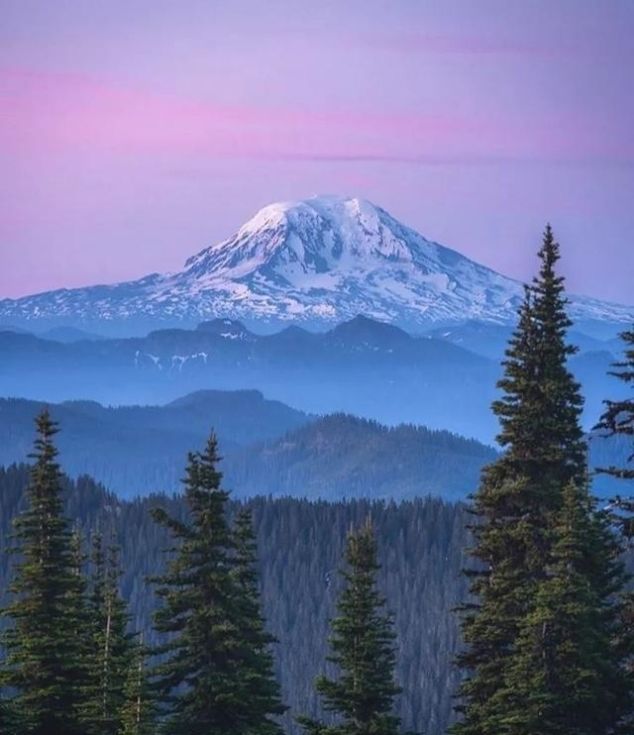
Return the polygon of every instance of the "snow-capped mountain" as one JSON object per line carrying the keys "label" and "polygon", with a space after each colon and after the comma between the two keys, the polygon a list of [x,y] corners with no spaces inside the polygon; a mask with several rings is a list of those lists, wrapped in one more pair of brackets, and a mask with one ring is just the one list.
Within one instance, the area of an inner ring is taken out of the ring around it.
{"label": "snow-capped mountain", "polygon": [[[180,273],[153,274],[136,281],[48,292],[15,300],[0,300],[0,322],[23,326],[71,324],[78,327],[112,324],[124,328],[139,325],[193,323],[212,318],[228,318],[277,326],[290,322],[323,327],[361,314],[417,330],[462,323],[469,319],[487,323],[506,324],[512,322],[523,292],[521,284],[421,236],[372,203],[360,199],[322,196],[300,201],[273,204],[262,209],[230,238],[189,258]],[[583,297],[571,298],[571,313],[575,321],[625,323],[634,320],[634,309]]]}

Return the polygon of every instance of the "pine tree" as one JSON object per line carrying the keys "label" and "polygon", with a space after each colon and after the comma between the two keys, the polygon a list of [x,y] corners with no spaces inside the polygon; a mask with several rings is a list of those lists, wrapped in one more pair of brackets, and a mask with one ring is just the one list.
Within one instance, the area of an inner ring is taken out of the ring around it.
{"label": "pine tree", "polygon": [[134,644],[124,690],[124,701],[121,710],[121,716],[120,735],[156,735],[156,714],[152,690],[145,665],[146,651],[141,636],[140,643]]}
{"label": "pine tree", "polygon": [[578,385],[567,368],[567,358],[576,351],[565,340],[570,321],[565,312],[564,280],[555,272],[560,250],[548,226],[539,253],[541,263],[539,275],[527,290],[519,314],[519,322],[506,353],[503,378],[499,384],[503,396],[492,406],[502,425],[498,440],[506,452],[483,472],[482,483],[473,500],[475,546],[471,553],[479,565],[468,572],[475,601],[463,607],[463,632],[466,648],[458,661],[468,675],[461,688],[458,710],[462,716],[452,731],[457,735],[499,735],[504,732],[507,705],[505,691],[514,666],[519,636],[528,616],[534,613],[536,595],[547,575],[553,549],[554,529],[563,501],[565,488],[571,483],[582,488],[586,480],[586,450],[580,423],[582,403]]}
{"label": "pine tree", "polygon": [[495,695],[502,711],[499,732],[517,735],[536,733],[543,735],[596,735],[612,732],[616,719],[615,712],[621,710],[625,693],[618,652],[613,649],[612,640],[617,621],[617,610],[610,603],[611,594],[621,589],[623,581],[622,566],[614,560],[616,547],[612,532],[601,516],[597,515],[587,489],[571,482],[564,490],[563,503],[553,528],[553,551],[546,575],[537,588],[533,607],[522,621],[504,688]]}
{"label": "pine tree", "polygon": [[[604,401],[606,408],[597,427],[607,436],[620,436],[631,439],[634,443],[634,399],[629,398],[617,401],[608,400]],[[611,374],[623,381],[634,386],[634,328],[622,333],[621,337],[625,343],[625,359],[615,364]],[[634,467],[614,467],[602,468],[600,471],[622,479],[634,480]],[[634,446],[633,452],[628,459],[629,464],[634,463]]]}
{"label": "pine tree", "polygon": [[[600,436],[607,437],[621,437],[632,442],[632,452],[627,459],[627,466],[600,468],[599,472],[624,480],[634,480],[634,436],[634,399],[625,399],[616,401],[608,400],[604,401],[606,408],[599,422],[595,428],[600,431]],[[627,494],[623,497],[619,495],[613,501],[615,511],[614,518],[616,522],[621,528],[626,539],[630,542],[634,539],[634,497],[631,497],[634,487],[627,483]],[[623,332],[621,336],[625,343],[625,359],[616,363],[611,374],[628,384],[634,385],[634,329]]]}
{"label": "pine tree", "polygon": [[323,696],[325,709],[337,714],[341,722],[331,726],[303,717],[298,720],[310,735],[396,735],[399,730],[399,718],[392,714],[394,699],[401,691],[394,681],[395,653],[391,616],[383,611],[385,600],[376,588],[376,576],[379,569],[375,537],[371,524],[367,522],[358,532],[349,534],[346,555],[347,567],[342,573],[346,585],[338,604],[339,616],[332,621],[331,654],[328,660],[337,666],[340,672],[336,680],[320,677],[316,683],[317,691]]}
{"label": "pine tree", "polygon": [[126,605],[120,595],[119,584],[121,574],[118,548],[112,543],[105,555],[102,535],[97,532],[93,537],[92,555],[91,560],[93,569],[89,611],[90,615],[89,637],[90,641],[90,665],[88,673],[87,700],[84,706],[83,717],[89,735],[116,735],[121,727],[122,710],[125,699],[125,688],[133,653],[133,637],[127,630],[129,619]]}
{"label": "pine tree", "polygon": [[77,642],[77,649],[76,654],[81,664],[81,678],[80,682],[81,702],[78,708],[78,714],[79,722],[83,733],[87,730],[86,714],[90,700],[88,683],[90,679],[90,673],[95,654],[93,643],[91,625],[92,621],[87,594],[88,587],[85,575],[87,558],[84,546],[84,537],[80,528],[76,526],[71,535],[71,547],[73,564],[72,568],[77,582],[76,586],[69,596],[69,603],[74,610],[74,632]]}
{"label": "pine tree", "polygon": [[245,706],[243,732],[253,735],[282,735],[282,729],[270,716],[281,715],[286,710],[281,701],[279,685],[275,677],[270,647],[276,639],[267,633],[260,609],[258,582],[255,567],[257,555],[251,512],[243,508],[237,515],[234,531],[235,556],[232,574],[236,590],[236,620],[241,648],[239,666],[239,679],[242,689],[241,696]]}
{"label": "pine tree", "polygon": [[84,735],[79,719],[79,714],[83,700],[84,660],[83,637],[77,634],[83,627],[81,604],[84,588],[83,578],[77,572],[77,561],[70,528],[64,516],[60,469],[56,461],[57,452],[53,439],[58,429],[46,409],[36,419],[37,433],[30,482],[26,492],[27,507],[15,521],[16,552],[20,554],[10,589],[14,599],[3,612],[13,624],[3,637],[7,654],[3,684],[16,690],[16,696],[10,701],[11,717],[18,732],[33,735]]}
{"label": "pine tree", "polygon": [[538,331],[539,358],[537,377],[540,386],[542,410],[540,414],[541,430],[541,449],[537,474],[543,476],[544,470],[558,480],[563,488],[570,479],[582,484],[585,480],[587,472],[586,459],[587,449],[580,421],[583,404],[579,384],[568,370],[567,360],[578,351],[566,341],[567,329],[573,325],[566,312],[567,300],[565,296],[564,278],[556,273],[555,267],[560,257],[559,246],[555,240],[549,224],[545,232],[542,247],[539,253],[541,264],[538,278],[533,283],[533,312]]}
{"label": "pine tree", "polygon": [[[611,466],[597,470],[627,482],[627,495],[614,498],[612,502],[612,522],[621,529],[626,547],[631,548],[634,543],[634,501],[632,483],[634,479],[634,414],[634,399],[624,399],[618,401],[606,400],[604,413],[595,429],[599,429],[603,437],[622,437],[632,442],[632,452],[627,459],[627,465],[623,467]],[[624,660],[628,675],[630,708],[622,723],[622,733],[634,731],[634,591],[622,597],[620,625],[617,643]],[[623,332],[621,336],[625,344],[625,355],[623,360],[615,364],[611,374],[628,384],[634,384],[634,329]]]}
{"label": "pine tree", "polygon": [[241,649],[235,604],[234,584],[231,573],[231,559],[234,552],[234,540],[224,512],[229,493],[220,488],[222,476],[217,467],[219,460],[216,437],[212,434],[203,452],[190,454],[185,483],[185,497],[190,517],[189,525],[171,517],[162,509],[156,509],[153,514],[156,521],[167,527],[180,543],[173,550],[174,556],[165,575],[156,580],[157,593],[164,603],[155,616],[155,629],[170,638],[157,652],[166,658],[156,669],[157,696],[168,712],[163,727],[165,733],[195,735],[236,735],[243,732],[247,704],[241,698],[242,686],[238,678],[238,662]]}

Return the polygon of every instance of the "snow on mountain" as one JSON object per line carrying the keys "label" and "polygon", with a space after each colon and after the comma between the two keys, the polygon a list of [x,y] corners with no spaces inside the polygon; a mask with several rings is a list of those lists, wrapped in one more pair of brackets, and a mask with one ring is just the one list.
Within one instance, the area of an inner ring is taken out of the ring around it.
{"label": "snow on mountain", "polygon": [[[229,239],[205,249],[187,260],[182,271],[172,274],[153,274],[139,280],[112,285],[49,292],[14,300],[0,300],[0,322],[24,325],[39,322],[84,326],[97,323],[130,324],[190,323],[220,318],[275,325],[294,322],[319,327],[349,319],[358,314],[420,330],[472,320],[500,324],[512,323],[523,292],[521,284],[421,236],[367,200],[323,196],[301,201],[276,203],[262,209]],[[634,309],[583,297],[571,298],[571,315],[578,321],[632,322]]]}

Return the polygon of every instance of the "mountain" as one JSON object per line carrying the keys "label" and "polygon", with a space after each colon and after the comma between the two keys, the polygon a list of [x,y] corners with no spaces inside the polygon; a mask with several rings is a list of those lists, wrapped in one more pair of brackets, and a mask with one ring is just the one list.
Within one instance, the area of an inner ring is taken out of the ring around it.
{"label": "mountain", "polygon": [[[310,413],[346,412],[390,424],[407,423],[421,424],[490,441],[496,425],[487,408],[494,396],[499,365],[443,340],[412,336],[397,327],[358,317],[324,333],[311,333],[295,326],[270,335],[257,335],[236,321],[222,320],[204,323],[194,330],[176,329],[155,330],[146,337],[63,343],[12,332],[0,332],[0,395],[58,402],[67,400],[90,398],[106,404],[161,404],[198,390],[210,388],[224,390],[258,389],[268,397]],[[461,410],[447,411],[448,405],[459,405]]]}
{"label": "mountain", "polygon": [[[256,334],[237,321],[223,319],[202,323],[197,329],[158,329],[145,337],[92,340],[64,343],[15,332],[0,332],[0,395],[56,402],[90,398],[105,404],[162,404],[197,390],[227,390],[258,389],[266,396],[311,414],[344,412],[390,424],[411,423],[449,431],[492,443],[498,424],[489,410],[501,372],[499,360],[484,357],[444,339],[411,335],[396,326],[358,316],[323,333],[313,333],[295,326],[267,335]],[[621,397],[627,387],[607,374],[614,355],[606,350],[582,353],[570,360],[570,367],[581,380],[586,398],[585,428],[590,429],[598,418],[604,396]]]}
{"label": "mountain", "polygon": [[[479,442],[450,433],[411,425],[388,426],[342,413],[316,418],[267,399],[256,391],[202,391],[161,406],[105,407],[91,401],[73,401],[48,406],[62,429],[57,437],[62,465],[72,478],[88,474],[117,493],[118,497],[131,497],[159,491],[178,492],[188,452],[202,447],[211,428],[217,432],[222,450],[226,486],[239,498],[260,495],[335,500],[346,498],[401,500],[430,495],[450,500],[463,499],[477,487],[482,467],[496,458],[496,450]],[[26,461],[33,442],[33,419],[45,404],[21,399],[0,399],[0,466]],[[592,466],[627,466],[628,448],[626,441],[596,439],[590,443]],[[605,498],[619,491],[618,483],[602,476],[595,481],[596,492]]]}
{"label": "mountain", "polygon": [[48,329],[38,334],[43,338],[65,343],[75,342],[85,340],[96,340],[103,339],[103,335],[87,332],[81,329],[70,327],[61,326]]}
{"label": "mountain", "polygon": [[[269,329],[292,323],[320,329],[361,314],[415,331],[462,323],[467,319],[496,324],[512,324],[522,296],[521,284],[422,236],[370,202],[359,199],[321,196],[306,200],[273,204],[261,210],[231,237],[188,258],[182,271],[171,274],[152,274],[135,281],[75,289],[64,289],[13,300],[0,300],[0,320],[21,326],[37,324],[49,327],[69,326],[132,334],[155,326],[190,326],[206,319],[222,318],[237,319]],[[571,297],[571,317],[590,328],[603,324],[626,324],[634,319],[634,309],[583,297]]]}
{"label": "mountain", "polygon": [[332,500],[351,498],[366,498],[397,501],[430,495],[448,500],[462,500],[477,487],[482,467],[496,457],[495,450],[474,440],[469,440],[445,431],[434,431],[421,426],[403,425],[389,427],[348,415],[339,414],[324,417],[277,438],[253,447],[239,449],[226,458],[227,479],[241,496],[270,495]]}
{"label": "mountain", "polygon": [[[62,429],[58,437],[61,460],[70,476],[90,474],[124,497],[157,490],[175,491],[179,489],[188,452],[201,447],[212,428],[216,431],[225,453],[231,453],[244,446],[273,439],[309,422],[314,418],[276,401],[266,400],[258,391],[199,391],[162,406],[139,406],[105,407],[94,401],[73,401],[48,405],[55,420],[59,422]],[[26,460],[32,446],[35,415],[48,404],[20,399],[0,399],[0,465]]]}
{"label": "mountain", "polygon": [[[226,484],[239,497],[262,495],[334,499],[356,497],[399,499],[430,495],[448,498],[463,498],[476,486],[482,465],[494,459],[496,451],[478,442],[440,431],[411,426],[388,427],[344,414],[315,418],[264,397],[256,391],[205,391],[183,397],[164,406],[105,407],[90,401],[74,401],[48,406],[61,428],[58,438],[61,462],[71,477],[89,474],[124,498],[157,491],[178,492],[188,452],[202,447],[211,428],[217,432],[222,450]],[[45,404],[21,399],[0,399],[0,465],[26,461],[34,437],[33,419]]]}
{"label": "mountain", "polygon": [[[472,320],[468,320],[462,324],[450,327],[439,327],[427,332],[428,336],[450,342],[478,354],[497,360],[502,360],[515,327],[511,325],[493,324]],[[567,340],[581,352],[609,352],[613,355],[619,355],[623,349],[623,343],[619,338],[601,339],[590,336],[573,328],[568,333]]]}

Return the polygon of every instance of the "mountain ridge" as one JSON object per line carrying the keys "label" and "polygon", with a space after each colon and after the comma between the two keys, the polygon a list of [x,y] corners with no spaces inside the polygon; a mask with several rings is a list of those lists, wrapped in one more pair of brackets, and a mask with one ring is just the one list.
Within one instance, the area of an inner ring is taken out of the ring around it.
{"label": "mountain ridge", "polygon": [[[479,354],[454,340],[408,334],[397,326],[358,317],[324,332],[310,332],[294,325],[274,334],[256,334],[238,322],[223,320],[204,324],[195,329],[176,328],[157,330],[144,337],[115,338],[62,343],[19,332],[0,331],[0,394],[55,401],[88,398],[115,405],[164,403],[196,390],[214,388],[224,390],[256,388],[272,398],[312,414],[342,412],[375,419],[388,425],[414,422],[491,442],[498,426],[489,409],[498,394],[495,386],[500,376],[503,345],[495,329],[494,340]],[[570,368],[583,387],[586,403],[583,426],[588,430],[597,420],[604,396],[621,397],[624,388],[608,371],[620,354],[611,343],[589,342],[590,350],[571,357]],[[483,347],[483,336],[478,332],[478,348]],[[460,406],[460,410],[447,410],[451,406]]]}
{"label": "mountain ridge", "polygon": [[[409,425],[387,427],[377,422],[341,413],[322,416],[313,416],[264,397],[259,391],[199,391],[162,405],[108,407],[94,401],[67,401],[47,405],[53,418],[61,423],[58,439],[61,460],[69,476],[91,475],[123,498],[163,491],[179,491],[188,453],[202,447],[210,430],[217,432],[223,457],[221,469],[236,498],[260,495],[310,497],[317,499],[364,497],[400,499],[431,494],[451,498],[462,498],[476,486],[481,466],[496,457],[493,448],[450,432]],[[35,416],[47,403],[20,398],[0,399],[0,466],[26,461],[32,442]]]}

